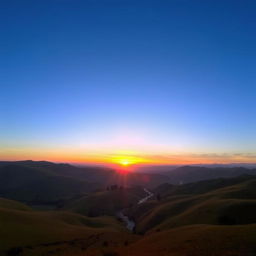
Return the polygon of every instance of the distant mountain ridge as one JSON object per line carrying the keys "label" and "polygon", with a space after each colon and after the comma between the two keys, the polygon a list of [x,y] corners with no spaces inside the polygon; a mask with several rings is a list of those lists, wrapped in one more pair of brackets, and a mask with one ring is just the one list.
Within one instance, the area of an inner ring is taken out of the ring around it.
{"label": "distant mountain ridge", "polygon": [[34,161],[28,160],[26,161],[14,161],[16,162],[4,161],[0,162],[0,196],[7,198],[29,203],[46,203],[44,202],[52,203],[76,197],[83,196],[94,191],[104,189],[110,185],[117,184],[125,187],[140,186],[153,189],[163,183],[178,184],[188,183],[205,180],[220,178],[234,177],[245,174],[252,175],[256,175],[256,169],[250,169],[239,167],[225,168],[221,167],[215,168],[211,168],[196,166],[182,166],[161,174],[153,173],[144,173],[128,172],[125,174],[121,174],[113,169],[105,167],[94,166],[82,167],[78,167],[68,164],[54,163],[46,161]]}
{"label": "distant mountain ridge", "polygon": [[96,183],[88,182],[82,179],[77,179],[73,177],[62,176],[55,173],[51,169],[42,167],[35,167],[19,164],[5,164],[0,166],[0,196],[4,197],[29,203],[35,202],[39,203],[48,202],[54,202],[63,199],[69,198],[79,194],[87,193],[92,191],[101,186]]}
{"label": "distant mountain ridge", "polygon": [[18,161],[14,162],[4,161],[0,162],[0,196],[11,199],[29,203],[52,203],[84,195],[93,191],[105,189],[108,185],[117,184],[127,187],[140,185],[139,186],[155,187],[166,181],[166,177],[158,174],[146,174],[128,173],[124,175],[117,172],[113,169],[102,167],[92,167],[94,166],[80,168],[67,164],[58,164],[45,161]]}
{"label": "distant mountain ridge", "polygon": [[196,166],[182,166],[170,171],[171,172],[165,173],[169,178],[169,183],[174,184],[179,184],[195,182],[203,180],[207,180],[219,178],[229,178],[238,176],[246,174],[249,175],[256,175],[256,169],[249,169],[242,167],[232,167],[226,168],[222,167],[212,168]]}

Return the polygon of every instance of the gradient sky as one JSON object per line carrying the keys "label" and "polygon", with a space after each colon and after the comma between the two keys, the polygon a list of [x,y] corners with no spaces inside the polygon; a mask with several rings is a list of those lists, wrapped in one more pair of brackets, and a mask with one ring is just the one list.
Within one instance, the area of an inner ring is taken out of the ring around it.
{"label": "gradient sky", "polygon": [[0,104],[0,159],[42,159],[60,161],[96,162],[100,159],[106,160],[125,155],[137,158],[139,163],[141,157],[165,163],[188,162],[256,162],[256,1],[216,0],[211,1],[185,0],[146,0],[30,0],[2,0],[0,6],[1,45],[0,56],[1,83]]}

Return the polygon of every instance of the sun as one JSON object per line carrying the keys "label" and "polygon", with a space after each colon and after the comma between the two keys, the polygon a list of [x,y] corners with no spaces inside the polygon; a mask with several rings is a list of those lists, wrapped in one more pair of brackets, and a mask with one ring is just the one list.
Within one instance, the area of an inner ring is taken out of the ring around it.
{"label": "sun", "polygon": [[127,166],[132,164],[132,162],[130,160],[126,159],[122,159],[119,161],[119,165],[120,164],[124,166]]}
{"label": "sun", "polygon": [[[123,152],[118,154],[111,156],[111,162],[120,166],[124,167],[130,167],[137,164],[145,162],[145,160],[144,159],[140,157],[130,153],[129,152],[125,154]],[[129,169],[131,168],[128,168]]]}

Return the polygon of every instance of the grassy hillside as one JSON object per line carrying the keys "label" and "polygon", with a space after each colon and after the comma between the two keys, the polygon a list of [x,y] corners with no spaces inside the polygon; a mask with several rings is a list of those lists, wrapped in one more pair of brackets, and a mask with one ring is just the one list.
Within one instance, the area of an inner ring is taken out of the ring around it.
{"label": "grassy hillside", "polygon": [[[256,254],[256,177],[247,175],[231,178],[220,178],[179,185],[165,183],[153,190],[155,197],[140,205],[136,204],[146,194],[142,187],[125,187],[105,185],[109,180],[102,186],[106,188],[85,194],[84,185],[86,190],[91,183],[82,178],[78,179],[69,174],[73,167],[65,166],[65,175],[60,175],[61,168],[51,163],[45,162],[32,162],[23,166],[16,164],[12,165],[0,164],[0,181],[1,193],[8,192],[8,196],[27,202],[57,200],[63,199],[64,206],[61,210],[47,211],[37,211],[23,204],[18,202],[0,198],[0,256],[45,256],[49,255],[60,256],[126,256],[130,255],[137,256],[181,256],[186,255],[195,256],[214,255],[219,256],[234,255],[250,256]],[[126,208],[125,213],[135,220],[137,235],[132,234],[125,229],[124,225],[113,217],[120,210]],[[116,173],[108,176],[111,181],[116,180],[129,183],[126,175]],[[148,176],[139,176],[138,180],[142,179]]]}
{"label": "grassy hillside", "polygon": [[87,247],[95,246],[102,247],[104,243],[111,243],[115,242],[117,246],[125,241],[134,241],[134,236],[126,231],[126,229],[117,221],[113,218],[107,217],[90,218],[73,213],[64,211],[57,211],[43,212],[31,210],[28,207],[17,202],[4,199],[0,199],[0,255],[49,255],[48,252],[57,249],[61,252],[69,250],[74,251],[73,245],[76,244],[76,250],[80,251],[87,250]]}
{"label": "grassy hillside", "polygon": [[185,226],[155,233],[147,236],[123,250],[115,250],[119,255],[126,256],[130,255],[137,256],[153,256],[157,255],[162,256],[182,256],[186,255],[193,256],[250,256],[256,254],[256,224],[251,225],[233,226],[198,225]]}
{"label": "grassy hillside", "polygon": [[141,187],[135,187],[133,188],[118,188],[114,190],[106,190],[97,192],[81,198],[77,200],[71,202],[64,208],[84,215],[91,216],[111,215],[115,215],[118,210],[125,208],[130,207],[138,202],[141,197],[145,196],[145,193]]}
{"label": "grassy hillside", "polygon": [[252,177],[243,177],[225,180],[213,180],[178,186],[169,186],[165,185],[156,190],[160,195],[160,201],[156,200],[151,200],[143,205],[137,206],[130,210],[129,214],[134,217],[137,223],[137,232],[141,233],[158,231],[185,225],[204,224],[227,225],[232,225],[256,223],[256,180],[253,175]]}
{"label": "grassy hillside", "polygon": [[[256,254],[256,227],[255,223],[250,225],[228,226],[206,225],[193,225],[175,228],[160,232],[155,233],[139,238],[135,241],[130,243],[126,243],[122,246],[116,246],[114,245],[102,248],[92,247],[85,252],[75,252],[66,251],[65,256],[131,256],[157,256],[155,255],[164,256],[210,256],[251,256]],[[58,253],[54,255],[61,256]]]}
{"label": "grassy hillside", "polygon": [[26,205],[16,201],[6,199],[2,198],[0,198],[0,209],[6,209],[19,210],[28,211],[32,210],[31,208]]}

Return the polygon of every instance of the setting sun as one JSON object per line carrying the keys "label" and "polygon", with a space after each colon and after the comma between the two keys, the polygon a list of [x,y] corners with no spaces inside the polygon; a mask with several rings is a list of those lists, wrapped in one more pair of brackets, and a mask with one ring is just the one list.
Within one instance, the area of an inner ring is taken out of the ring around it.
{"label": "setting sun", "polygon": [[112,156],[111,157],[111,162],[122,166],[128,166],[145,162],[146,160],[140,157],[136,156],[134,152],[121,152],[116,154]]}
{"label": "setting sun", "polygon": [[120,164],[124,166],[127,166],[133,163],[127,159],[122,159],[121,161],[120,159]]}

